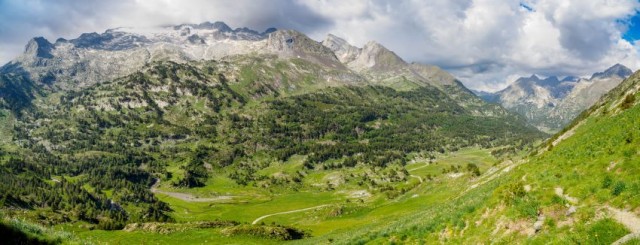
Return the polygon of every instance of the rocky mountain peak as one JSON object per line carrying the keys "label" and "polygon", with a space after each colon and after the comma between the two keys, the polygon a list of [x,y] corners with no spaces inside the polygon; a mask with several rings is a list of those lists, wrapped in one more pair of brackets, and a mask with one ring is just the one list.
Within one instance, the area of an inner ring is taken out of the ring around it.
{"label": "rocky mountain peak", "polygon": [[562,82],[576,82],[581,78],[574,76],[568,76],[564,77],[561,81]]}
{"label": "rocky mountain peak", "polygon": [[280,55],[284,56],[308,59],[314,62],[330,66],[334,68],[344,68],[344,66],[338,59],[332,50],[324,46],[319,42],[313,40],[304,34],[294,30],[279,30],[268,34],[267,43],[267,48]]}
{"label": "rocky mountain peak", "polygon": [[207,22],[202,23],[197,25],[196,28],[202,29],[217,30],[223,32],[230,32],[234,31],[225,23],[220,21],[217,21],[213,23],[207,21]]}
{"label": "rocky mountain peak", "polygon": [[560,81],[557,76],[551,76],[544,79],[542,79],[537,83],[540,85],[546,87],[554,87],[559,86],[561,82]]}
{"label": "rocky mountain peak", "polygon": [[589,79],[567,76],[561,80],[554,76],[542,79],[536,75],[520,78],[503,90],[490,94],[483,94],[482,98],[490,102],[496,101],[508,109],[524,116],[532,123],[542,130],[553,132],[557,131],[572,120],[582,111],[594,104],[599,98],[632,74],[631,70],[620,64],[616,64],[604,71],[596,73]]}
{"label": "rocky mountain peak", "polygon": [[48,40],[42,37],[37,37],[32,39],[28,42],[28,43],[25,48],[25,53],[27,56],[41,58],[52,58],[53,56],[51,52],[54,47]]}
{"label": "rocky mountain peak", "polygon": [[397,55],[380,44],[374,41],[371,41],[364,45],[360,52],[360,54],[349,66],[357,70],[361,71],[367,69],[371,69],[380,71],[401,69],[403,67],[409,65]]}
{"label": "rocky mountain peak", "polygon": [[224,22],[217,21],[215,22],[205,22],[198,24],[183,24],[171,27],[173,30],[179,32],[180,36],[184,36],[188,37],[190,42],[195,43],[205,43],[207,36],[209,36],[216,40],[232,39],[233,40],[261,40],[266,38],[268,34],[278,30],[275,28],[270,28],[261,33],[255,30],[245,27],[233,29]]}
{"label": "rocky mountain peak", "polygon": [[543,79],[541,78],[537,75],[534,74],[529,77],[522,77],[518,79],[514,82],[514,85],[519,86],[527,87],[538,86],[552,88],[559,86],[562,82],[555,76],[551,76]]}
{"label": "rocky mountain peak", "polygon": [[179,30],[187,28],[203,30],[216,30],[220,32],[233,32],[234,30],[225,23],[220,21],[217,21],[212,23],[208,21],[198,24],[183,24],[175,26],[173,26],[174,31],[175,30]]}
{"label": "rocky mountain peak", "polygon": [[83,48],[103,50],[109,50],[113,51],[118,50],[124,50],[138,47],[143,44],[150,43],[151,41],[143,35],[139,35],[116,30],[114,29],[110,29],[101,34],[94,32],[81,34],[78,38],[68,41],[71,43],[77,48]]}
{"label": "rocky mountain peak", "polygon": [[330,34],[328,34],[326,38],[322,41],[322,45],[332,50],[340,61],[345,64],[355,60],[360,53],[360,49],[350,44],[345,40],[337,36]]}
{"label": "rocky mountain peak", "polygon": [[329,33],[321,44],[331,50],[341,62],[351,69],[372,80],[377,81],[381,84],[385,84],[399,88],[409,88],[419,86],[434,86],[442,88],[445,86],[458,86],[454,77],[450,74],[436,66],[413,63],[409,64],[392,51],[380,44],[374,41],[370,41],[361,48],[351,45],[344,39]]}
{"label": "rocky mountain peak", "polygon": [[36,38],[28,45],[27,52],[0,69],[11,72],[24,71],[35,81],[48,80],[47,84],[60,81],[54,85],[63,90],[78,89],[111,79],[129,74],[150,62],[167,60],[177,62],[218,59],[239,55],[275,55],[281,58],[289,58],[300,59],[317,64],[327,69],[334,69],[359,79],[368,79],[379,85],[391,86],[400,89],[408,89],[424,86],[457,86],[453,77],[437,67],[417,64],[408,64],[397,55],[379,43],[372,41],[360,48],[350,44],[345,39],[330,34],[320,43],[297,31],[270,28],[261,33],[248,28],[232,28],[223,22],[205,22],[198,24],[187,24],[151,27],[121,27],[107,30],[103,33],[85,33],[74,39],[58,39],[54,45],[43,38]]}
{"label": "rocky mountain peak", "polygon": [[621,78],[625,78],[630,76],[633,72],[633,71],[623,65],[619,64],[614,65],[603,72],[598,72],[593,74],[591,78],[591,80],[596,79],[605,79],[610,78],[616,76]]}

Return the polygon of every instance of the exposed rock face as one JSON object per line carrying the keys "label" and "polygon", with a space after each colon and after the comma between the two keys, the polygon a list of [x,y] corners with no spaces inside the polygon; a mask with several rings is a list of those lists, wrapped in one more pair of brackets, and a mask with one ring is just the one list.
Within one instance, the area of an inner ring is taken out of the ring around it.
{"label": "exposed rock face", "polygon": [[347,69],[338,59],[332,50],[324,46],[320,43],[311,39],[302,33],[292,30],[280,30],[268,34],[267,43],[266,42],[267,49],[276,54],[286,57],[300,58],[312,61],[312,62],[338,69]]}
{"label": "exposed rock face", "polygon": [[449,86],[460,86],[454,77],[437,67],[419,64],[409,64],[380,44],[372,41],[360,48],[353,46],[340,37],[329,34],[323,42],[318,42],[297,31],[270,28],[261,33],[247,28],[232,28],[222,22],[205,22],[200,24],[188,24],[144,29],[124,28],[110,29],[102,33],[86,33],[73,40],[59,39],[53,44],[41,37],[35,38],[29,42],[24,53],[0,69],[1,73],[14,73],[24,75],[39,84],[56,89],[69,90],[80,89],[104,81],[127,75],[154,61],[167,60],[181,63],[196,60],[222,59],[229,56],[271,54],[283,58],[296,58],[303,59],[327,68],[343,71],[331,79],[343,79],[349,82],[366,79],[376,84],[390,86],[399,89],[410,89],[422,86],[431,85],[438,87]]}
{"label": "exposed rock face", "polygon": [[37,37],[30,40],[25,49],[25,53],[29,55],[30,56],[40,58],[51,58],[53,57],[51,53],[52,49],[54,49],[54,46],[48,41],[45,38],[41,37]]}
{"label": "exposed rock face", "polygon": [[624,78],[631,76],[634,73],[630,69],[620,64],[616,64],[603,72],[599,72],[592,75],[592,77],[588,80],[603,79],[608,79],[613,77]]}
{"label": "exposed rock face", "polygon": [[527,78],[520,78],[504,90],[491,94],[481,94],[486,101],[498,103],[510,110],[524,116],[533,124],[543,131],[554,132],[571,122],[578,114],[591,106],[604,94],[615,87],[623,80],[632,74],[631,70],[617,63],[606,71],[593,74],[589,79],[581,79],[574,77],[567,77],[561,80],[556,77],[541,79],[534,75]]}
{"label": "exposed rock face", "polygon": [[403,60],[397,55],[380,44],[373,41],[368,42],[361,49],[350,44],[343,39],[334,35],[329,34],[321,44],[335,53],[338,59],[350,69],[355,71],[370,80],[382,85],[390,86],[399,89],[408,89],[426,85],[441,87],[445,85],[454,86],[458,86],[455,78],[448,73],[435,66],[424,65],[415,63],[409,64]]}
{"label": "exposed rock face", "polygon": [[[130,74],[155,61],[171,61],[179,63],[202,60],[226,60],[242,67],[263,62],[269,67],[276,68],[278,62],[287,62],[286,67],[292,67],[298,72],[302,71],[314,79],[298,78],[314,82],[290,84],[288,90],[297,91],[303,85],[312,89],[330,86],[355,85],[377,85],[388,86],[398,90],[409,90],[424,87],[435,87],[457,101],[460,106],[476,115],[495,116],[507,115],[501,106],[487,104],[474,95],[450,74],[434,66],[406,62],[397,55],[380,44],[372,41],[359,48],[334,35],[329,35],[321,42],[313,40],[302,33],[292,30],[277,30],[273,27],[261,32],[245,28],[233,29],[222,22],[205,22],[200,24],[186,24],[145,29],[125,28],[110,29],[102,33],[86,33],[73,40],[59,39],[53,44],[42,38],[35,38],[28,44],[24,53],[0,69],[0,73],[23,75],[38,86],[55,90],[80,90],[86,87]],[[276,75],[276,81],[272,81],[277,88],[283,77],[293,71],[280,71],[282,75]],[[301,63],[295,59],[307,61]]]}
{"label": "exposed rock face", "polygon": [[146,64],[158,60],[169,60],[179,62],[207,59],[219,59],[226,56],[253,53],[267,53],[266,45],[269,34],[276,31],[272,27],[261,33],[245,28],[238,28],[234,30],[222,22],[206,22],[199,24],[188,24],[175,26],[146,29],[121,28],[108,30],[101,34],[95,33],[86,33],[73,40],[59,39],[53,44],[41,37],[32,39],[27,45],[24,53],[1,68],[0,72],[26,75],[37,82],[65,90],[82,88],[103,81],[108,80],[129,74],[139,69]]}
{"label": "exposed rock face", "polygon": [[349,44],[348,42],[341,38],[331,34],[328,34],[324,41],[323,40],[322,45],[328,48],[333,51],[338,59],[343,63],[347,64],[356,59],[360,54],[361,50],[358,48]]}

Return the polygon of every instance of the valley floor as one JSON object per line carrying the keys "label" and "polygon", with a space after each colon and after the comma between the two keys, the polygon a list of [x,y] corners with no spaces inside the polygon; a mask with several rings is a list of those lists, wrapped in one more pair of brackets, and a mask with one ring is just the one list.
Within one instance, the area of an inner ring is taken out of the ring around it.
{"label": "valley floor", "polygon": [[[508,171],[516,164],[508,160],[501,163],[490,154],[489,150],[471,148],[448,154],[439,155],[431,164],[428,159],[417,158],[406,166],[411,177],[399,185],[404,192],[392,196],[373,187],[363,187],[349,181],[347,170],[323,170],[305,178],[306,183],[294,191],[285,187],[271,188],[272,191],[250,186],[239,186],[221,176],[213,176],[204,188],[176,189],[159,181],[151,188],[161,200],[169,203],[173,210],[172,215],[178,223],[186,224],[203,221],[231,220],[249,224],[276,224],[296,227],[310,231],[314,237],[297,241],[304,243],[348,242],[343,234],[356,234],[374,228],[378,229],[398,220],[416,218],[415,214],[437,208]],[[225,228],[199,229],[179,229],[167,231],[151,228],[135,230],[112,231],[84,230],[76,224],[60,226],[59,229],[72,230],[80,240],[98,243],[120,244],[141,242],[148,243],[257,243],[262,244],[279,241],[246,236],[225,236]],[[280,172],[292,167],[301,165],[302,157],[293,157],[291,161],[266,171]],[[463,170],[449,171],[455,168],[461,169],[471,163],[478,166],[483,175],[476,177]],[[368,171],[356,167],[354,171]]]}

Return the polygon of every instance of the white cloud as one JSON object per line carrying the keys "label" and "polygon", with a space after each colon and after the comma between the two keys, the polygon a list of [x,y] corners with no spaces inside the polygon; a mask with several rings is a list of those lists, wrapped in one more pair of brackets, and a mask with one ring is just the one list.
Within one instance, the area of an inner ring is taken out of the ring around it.
{"label": "white cloud", "polygon": [[21,52],[24,44],[33,36],[44,36],[52,40],[58,37],[73,38],[84,32],[100,31],[118,26],[145,26],[222,20],[234,27],[247,27],[262,30],[272,27],[297,29],[320,41],[328,33],[336,34],[359,46],[370,40],[378,41],[407,60],[439,65],[455,74],[470,88],[492,90],[503,88],[517,75],[573,75],[584,76],[604,69],[616,63],[621,63],[633,69],[640,68],[639,42],[631,43],[620,38],[627,27],[618,20],[627,18],[640,10],[640,2],[633,0],[461,0],[408,0],[404,1],[382,0],[353,1],[333,0],[253,0],[215,1],[195,0],[173,1],[127,0],[97,1],[64,0],[53,2],[30,0],[0,0],[0,63]]}
{"label": "white cloud", "polygon": [[[546,76],[553,75],[564,76],[568,75],[587,76],[594,72],[603,70],[616,63],[621,63],[633,69],[640,68],[639,46],[621,39],[622,31],[626,28],[616,21],[633,15],[640,7],[640,2],[629,0],[573,0],[567,1],[545,0],[520,1],[464,0],[405,1],[391,5],[389,1],[368,1],[366,5],[334,0],[300,1],[326,18],[335,20],[334,25],[321,30],[337,34],[358,45],[374,39],[390,48],[409,61],[416,61],[440,65],[452,72],[468,86],[475,89],[496,90],[503,88],[512,80],[515,74],[529,75],[534,73]],[[532,9],[522,8],[521,3]]]}

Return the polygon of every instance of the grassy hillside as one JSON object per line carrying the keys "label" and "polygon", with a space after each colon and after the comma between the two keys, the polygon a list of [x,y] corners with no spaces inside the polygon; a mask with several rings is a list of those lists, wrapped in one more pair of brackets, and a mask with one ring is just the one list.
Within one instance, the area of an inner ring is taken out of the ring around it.
{"label": "grassy hillside", "polygon": [[[636,73],[587,112],[567,130],[552,139],[538,151],[534,153],[511,171],[440,206],[431,211],[417,212],[410,218],[359,233],[355,233],[357,237],[366,237],[345,241],[384,243],[396,241],[404,242],[433,241],[456,243],[485,243],[576,244],[610,244],[628,234],[637,233],[640,229],[637,225],[640,207],[640,180],[636,177],[640,170],[640,128],[638,122],[640,107],[635,99],[640,87],[640,73]],[[636,238],[628,244],[638,243]]]}

